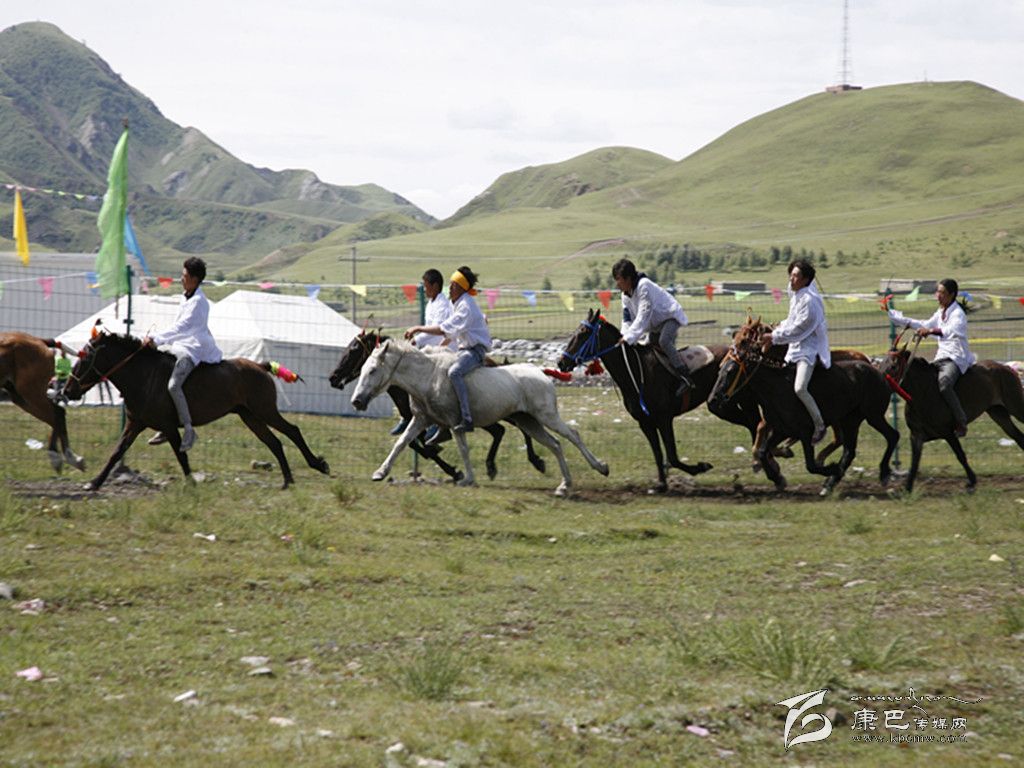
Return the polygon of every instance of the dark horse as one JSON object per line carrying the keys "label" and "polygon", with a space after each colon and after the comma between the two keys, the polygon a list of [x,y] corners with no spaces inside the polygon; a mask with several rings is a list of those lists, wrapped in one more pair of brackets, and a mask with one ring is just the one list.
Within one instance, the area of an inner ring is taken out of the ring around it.
{"label": "dark horse", "polygon": [[[333,388],[341,389],[358,378],[362,367],[374,349],[389,338],[379,333],[362,331],[348,345],[330,378],[330,383]],[[432,460],[451,478],[457,482],[463,479],[463,473],[440,457],[440,447],[426,444],[422,433],[410,445],[413,451],[424,458]],[[486,466],[488,477],[493,480],[497,473],[495,458],[506,430],[501,424],[495,423],[483,428],[492,436],[492,443],[486,458]],[[396,386],[390,386],[387,391],[402,418],[410,423],[412,416],[408,393]],[[543,474],[546,468],[545,462],[534,450],[532,438],[523,433],[529,462]]]}
{"label": "dark horse", "polygon": [[[907,492],[911,491],[918,472],[924,443],[943,438],[951,448],[967,474],[967,489],[973,489],[977,480],[955,431],[952,413],[939,392],[936,367],[921,358],[911,356],[905,344],[899,348],[897,339],[879,368],[889,381],[900,386],[911,398],[905,408],[905,419],[911,431],[912,460],[906,483]],[[986,412],[1018,446],[1024,449],[1024,435],[1011,418],[1024,422],[1024,390],[1016,373],[1007,366],[991,360],[983,360],[973,365],[957,380],[955,389],[970,423]]]}
{"label": "dark horse", "polygon": [[67,431],[65,410],[47,398],[48,384],[54,374],[54,349],[62,349],[59,342],[49,339],[44,339],[18,332],[0,333],[0,385],[8,394],[12,402],[28,413],[51,427],[48,445],[48,454],[51,465],[57,473],[61,470],[63,461],[80,470],[85,470],[85,461],[71,450]]}
{"label": "dark horse", "polygon": [[[757,321],[750,320],[735,333],[733,345],[721,367],[708,403],[725,403],[747,388],[753,392],[771,431],[769,439],[758,448],[758,458],[764,461],[777,444],[787,437],[797,437],[802,445],[807,471],[826,477],[821,494],[829,493],[841,479],[855,456],[860,426],[865,420],[885,438],[887,445],[879,470],[880,481],[885,485],[891,476],[890,461],[899,439],[899,433],[886,422],[885,413],[890,401],[889,389],[882,375],[870,364],[859,360],[837,362],[827,369],[820,365],[815,368],[810,385],[811,394],[819,405],[825,423],[838,429],[843,445],[843,452],[839,462],[822,466],[816,459],[811,441],[814,426],[807,411],[794,392],[794,366],[786,366],[776,349],[771,353],[763,353],[761,347],[764,333],[771,329]],[[785,488],[785,480],[776,468],[765,462],[766,473],[780,491]]]}
{"label": "dark horse", "polygon": [[[694,386],[681,399],[675,396],[679,381],[658,359],[652,346],[617,345],[622,333],[596,311],[591,310],[570,339],[558,363],[559,370],[566,372],[581,364],[598,358],[612,377],[621,393],[626,410],[638,423],[650,445],[658,471],[658,484],[654,490],[661,492],[667,490],[665,456],[669,466],[678,468],[692,475],[700,474],[713,467],[705,461],[690,466],[679,459],[675,442],[673,419],[705,402],[716,380],[720,363],[727,351],[727,347],[708,347],[712,361],[691,373]],[[716,415],[748,429],[753,442],[760,418],[756,405],[749,398],[742,402],[734,402],[724,406]]]}
{"label": "dark horse", "polygon": [[[100,381],[109,379],[122,394],[127,414],[124,430],[107,464],[87,487],[97,490],[137,437],[147,428],[159,430],[166,436],[186,477],[191,475],[188,455],[180,450],[181,442],[177,412],[166,388],[174,363],[173,356],[142,345],[140,340],[132,337],[100,333],[80,353],[64,392],[70,398],[77,399]],[[298,447],[309,466],[325,474],[330,471],[327,462],[310,451],[298,427],[285,420],[278,411],[276,388],[267,363],[261,364],[242,358],[233,358],[214,365],[199,365],[187,379],[184,389],[194,424],[199,427],[234,412],[271,451],[279,463],[286,488],[294,480],[280,440],[270,431],[271,427],[284,434]]]}

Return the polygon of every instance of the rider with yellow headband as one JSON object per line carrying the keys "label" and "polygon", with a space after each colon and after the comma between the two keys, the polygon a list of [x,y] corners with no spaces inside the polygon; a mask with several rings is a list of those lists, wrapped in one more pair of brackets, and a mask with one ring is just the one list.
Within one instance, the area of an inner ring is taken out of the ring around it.
{"label": "rider with yellow headband", "polygon": [[420,333],[446,336],[458,350],[456,362],[449,369],[448,376],[459,401],[461,417],[461,422],[452,429],[456,432],[468,432],[473,430],[473,421],[464,377],[474,369],[483,365],[486,354],[491,348],[491,339],[485,318],[473,298],[477,292],[475,288],[478,278],[468,266],[462,266],[450,276],[449,297],[453,306],[452,314],[438,325],[410,327],[404,335],[408,339]]}

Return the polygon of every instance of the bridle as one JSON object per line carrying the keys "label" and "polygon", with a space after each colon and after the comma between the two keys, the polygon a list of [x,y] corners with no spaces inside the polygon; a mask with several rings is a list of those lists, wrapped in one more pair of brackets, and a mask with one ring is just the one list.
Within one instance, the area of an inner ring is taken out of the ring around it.
{"label": "bridle", "polygon": [[[74,380],[84,392],[85,386],[82,379],[92,372],[96,365],[96,351],[92,339],[78,353],[79,360],[88,365],[80,374],[75,374],[74,368],[69,375],[69,380]],[[140,343],[138,348],[116,363],[104,373],[98,373],[96,383],[107,382],[111,376],[125,366],[145,347]]]}
{"label": "bridle", "polygon": [[618,344],[613,344],[603,349],[599,348],[600,341],[599,334],[603,322],[602,317],[598,316],[591,320],[581,321],[581,328],[585,328],[590,332],[578,350],[572,353],[563,350],[562,358],[567,359],[575,366],[590,362],[615,349]]}
{"label": "bridle", "polygon": [[[729,399],[748,385],[762,365],[779,370],[785,367],[785,362],[773,359],[756,350],[756,345],[753,350],[741,355],[735,343],[729,349],[724,358],[723,362],[733,361],[738,365],[739,371],[732,381],[724,394],[725,399]],[[754,346],[758,342],[751,342]]]}
{"label": "bridle", "polygon": [[644,375],[644,369],[637,350],[633,350],[635,357],[639,378],[634,374],[632,364],[630,363],[628,345],[615,343],[601,350],[599,336],[604,320],[598,315],[592,319],[581,322],[581,326],[590,332],[578,350],[571,354],[563,350],[562,358],[567,359],[575,366],[593,361],[614,350],[617,346],[621,346],[625,366],[638,397],[640,407],[645,416],[651,416],[643,394],[645,384]]}
{"label": "bridle", "polygon": [[373,350],[381,345],[381,339],[379,335],[374,336],[376,342],[372,350],[365,331],[355,337],[354,341],[358,342],[364,354],[362,361],[358,366],[353,366],[355,372],[349,372],[346,376],[343,383],[348,384],[358,378],[361,367],[368,360]]}

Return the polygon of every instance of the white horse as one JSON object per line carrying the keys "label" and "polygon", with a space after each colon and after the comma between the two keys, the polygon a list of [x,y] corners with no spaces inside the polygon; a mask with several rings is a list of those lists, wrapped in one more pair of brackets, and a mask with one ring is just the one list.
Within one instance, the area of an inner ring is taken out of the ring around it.
{"label": "white horse", "polygon": [[[478,368],[466,377],[473,423],[484,427],[506,418],[554,453],[558,461],[563,479],[555,492],[559,497],[570,492],[572,483],[568,467],[559,441],[544,428],[549,429],[566,438],[576,446],[594,469],[607,477],[609,468],[586,448],[577,432],[559,417],[553,382],[541,371],[528,363]],[[446,373],[454,360],[454,355],[429,355],[405,342],[389,340],[375,350],[363,367],[351,400],[356,409],[365,410],[370,400],[390,385],[396,385],[410,395],[413,417],[385,460],[371,477],[380,481],[388,475],[397,455],[431,423],[451,427],[461,422],[459,403]],[[475,481],[465,435],[454,431],[465,469],[462,485],[474,485]]]}

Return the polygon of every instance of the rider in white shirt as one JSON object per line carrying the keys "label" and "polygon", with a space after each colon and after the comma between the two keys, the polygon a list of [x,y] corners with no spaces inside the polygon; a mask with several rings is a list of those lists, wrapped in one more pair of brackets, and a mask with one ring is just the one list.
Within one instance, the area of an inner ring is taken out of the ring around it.
{"label": "rider in white shirt", "polygon": [[794,260],[788,267],[790,303],[788,316],[764,340],[764,346],[789,344],[784,361],[796,364],[794,391],[810,415],[814,428],[812,443],[817,443],[825,436],[826,428],[819,409],[809,391],[809,385],[817,360],[826,368],[831,367],[831,359],[823,299],[814,286],[815,268],[807,260]]}
{"label": "rider in white shirt", "polygon": [[450,278],[449,293],[453,308],[452,314],[439,324],[413,326],[404,333],[407,339],[415,337],[419,333],[444,336],[458,348],[456,362],[448,369],[448,376],[459,401],[461,420],[452,430],[456,432],[468,432],[474,430],[467,387],[463,378],[473,370],[483,365],[486,354],[491,348],[491,339],[486,319],[473,298],[477,292],[475,288],[478,278],[469,267],[463,266],[454,272]]}
{"label": "rider in white shirt", "polygon": [[[222,354],[208,328],[210,304],[200,286],[206,275],[206,264],[201,258],[191,257],[184,262],[180,280],[184,289],[175,322],[167,330],[144,338],[142,344],[155,346],[174,355],[176,362],[168,383],[168,391],[173,401],[183,428],[181,451],[189,451],[196,439],[187,402],[183,390],[184,382],[198,363],[219,363],[222,359]],[[150,444],[158,444],[166,441],[166,437],[159,433],[150,440]]]}
{"label": "rider in white shirt", "polygon": [[[437,269],[430,268],[422,275],[422,283],[424,294],[427,300],[424,311],[424,324],[428,326],[439,325],[447,319],[453,312],[452,303],[443,291],[443,277]],[[421,349],[431,346],[439,346],[445,344],[447,339],[442,335],[435,335],[421,332],[415,335],[411,340],[414,345]],[[408,419],[402,417],[389,433],[394,436],[402,434],[408,425]]]}
{"label": "rider in white shirt", "polygon": [[967,418],[955,390],[955,385],[960,376],[976,361],[976,356],[969,350],[966,311],[957,300],[958,282],[949,278],[939,281],[935,293],[939,308],[928,320],[922,321],[904,317],[898,310],[888,309],[889,316],[895,324],[915,329],[916,335],[922,337],[930,335],[938,336],[938,348],[933,361],[938,370],[938,383],[940,392],[954,414],[955,434],[961,438],[967,433]]}
{"label": "rider in white shirt", "polygon": [[649,334],[652,341],[656,341],[668,359],[680,381],[675,395],[680,398],[692,385],[688,368],[679,353],[676,343],[679,328],[686,325],[688,321],[683,309],[674,297],[642,273],[638,273],[634,263],[627,259],[621,259],[613,265],[612,275],[617,287],[622,291],[623,315],[623,329],[619,344],[636,344],[644,334]]}

